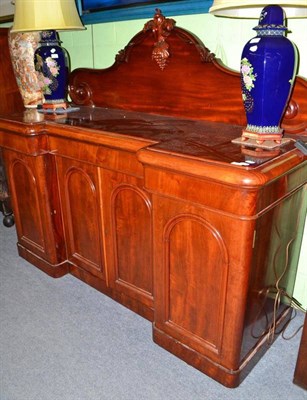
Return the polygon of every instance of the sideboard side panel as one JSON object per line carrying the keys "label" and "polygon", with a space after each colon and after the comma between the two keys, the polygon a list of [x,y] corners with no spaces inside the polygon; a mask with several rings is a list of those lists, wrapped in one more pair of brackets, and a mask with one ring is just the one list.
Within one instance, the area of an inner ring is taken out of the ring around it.
{"label": "sideboard side panel", "polygon": [[36,156],[30,156],[9,150],[4,149],[3,154],[8,175],[16,223],[19,249],[23,256],[46,272],[55,277],[60,276],[68,272],[65,266],[66,256],[64,245],[60,207],[58,199],[57,186],[53,180],[55,177],[54,164],[51,156],[47,154]]}

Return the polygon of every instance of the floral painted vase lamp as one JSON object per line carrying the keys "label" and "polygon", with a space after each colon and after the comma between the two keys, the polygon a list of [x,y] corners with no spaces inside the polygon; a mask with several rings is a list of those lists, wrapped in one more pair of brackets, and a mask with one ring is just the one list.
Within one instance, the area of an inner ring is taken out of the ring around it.
{"label": "floral painted vase lamp", "polygon": [[40,46],[35,50],[34,57],[35,68],[38,73],[38,79],[44,95],[45,101],[42,108],[53,110],[59,109],[66,109],[67,105],[66,99],[67,93],[69,66],[69,57],[67,51],[61,47],[57,32],[59,30],[78,30],[85,29],[81,21],[76,8],[75,0],[15,0],[15,7],[14,22],[10,33],[21,32],[28,32],[41,31],[41,37]]}
{"label": "floral painted vase lamp", "polygon": [[287,28],[285,24],[285,17],[307,17],[307,0],[295,1],[273,1],[268,5],[262,1],[233,1],[221,0],[215,2],[209,11],[216,15],[243,18],[253,18],[256,12],[260,14],[259,23],[254,29],[258,35],[247,42],[242,53],[240,69],[242,97],[247,119],[247,125],[243,130],[241,137],[232,141],[235,143],[256,148],[275,149],[290,140],[283,138],[283,131],[280,124],[291,94],[297,71],[297,64],[298,56],[296,47],[285,35]]}
{"label": "floral painted vase lamp", "polygon": [[8,36],[10,55],[15,77],[23,102],[25,108],[32,108],[36,109],[38,105],[43,104],[44,98],[39,80],[39,75],[34,66],[34,53],[40,44],[41,36],[40,32],[20,32],[12,33],[10,32]]}

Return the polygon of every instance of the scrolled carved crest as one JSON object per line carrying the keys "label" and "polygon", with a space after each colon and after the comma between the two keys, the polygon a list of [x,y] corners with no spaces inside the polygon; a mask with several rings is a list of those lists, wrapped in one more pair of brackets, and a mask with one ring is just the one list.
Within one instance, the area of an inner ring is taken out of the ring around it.
{"label": "scrolled carved crest", "polygon": [[116,54],[115,59],[117,63],[121,63],[122,62],[127,61],[126,51],[122,49],[123,50],[121,50]]}
{"label": "scrolled carved crest", "polygon": [[215,54],[211,52],[208,48],[200,46],[197,46],[197,48],[200,54],[201,58],[203,62],[208,63],[212,62],[215,58]]}
{"label": "scrolled carved crest", "polygon": [[167,37],[170,33],[174,27],[176,23],[173,19],[167,18],[164,17],[160,9],[156,9],[156,13],[154,16],[154,18],[145,24],[143,30],[145,32],[151,29],[155,37],[156,42],[154,44],[154,48],[152,52],[152,59],[156,61],[159,67],[163,70],[167,63],[168,59],[170,55],[169,50],[169,46],[166,40]]}
{"label": "scrolled carved crest", "polygon": [[77,84],[75,83],[70,85],[69,88],[69,93],[71,98],[73,102],[79,105],[93,105],[92,95],[92,91],[89,85],[85,82],[78,82]]}
{"label": "scrolled carved crest", "polygon": [[298,113],[299,109],[298,105],[295,100],[291,99],[286,109],[286,111],[284,117],[286,119],[292,119],[296,117]]}

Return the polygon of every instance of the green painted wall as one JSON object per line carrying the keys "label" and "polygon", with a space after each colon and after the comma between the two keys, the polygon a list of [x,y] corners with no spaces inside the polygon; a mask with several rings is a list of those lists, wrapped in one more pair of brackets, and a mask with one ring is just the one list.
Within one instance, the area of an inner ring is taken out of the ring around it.
{"label": "green painted wall", "polygon": [[[123,49],[130,39],[142,29],[147,20],[134,20],[130,21],[113,22],[93,25],[88,25],[86,31],[72,32],[61,32],[61,38],[63,41],[63,46],[69,51],[73,69],[79,66],[101,68],[107,67],[113,64],[115,56],[119,50]],[[215,17],[209,14],[197,14],[199,15],[176,16],[170,16],[176,20],[178,26],[186,29],[192,32],[200,38],[208,48],[228,66],[233,69],[238,70],[243,47],[247,41],[255,35],[255,31],[251,28],[258,24],[256,20],[243,20],[228,18],[221,18]],[[300,59],[299,74],[307,79],[307,26],[306,19],[294,19],[288,21],[288,26],[291,32],[287,37],[296,44],[300,53]]]}

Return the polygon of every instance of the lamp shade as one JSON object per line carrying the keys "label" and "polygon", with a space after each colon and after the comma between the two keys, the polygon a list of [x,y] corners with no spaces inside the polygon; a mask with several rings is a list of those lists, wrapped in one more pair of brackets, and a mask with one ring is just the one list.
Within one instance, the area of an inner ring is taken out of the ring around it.
{"label": "lamp shade", "polygon": [[272,5],[277,5],[281,6],[284,10],[286,14],[287,18],[307,18],[307,0],[290,0],[286,1],[280,0],[268,0],[264,1],[260,0],[256,1],[252,0],[215,0],[209,12],[217,16],[231,17],[238,18],[258,18],[263,8],[269,4]]}
{"label": "lamp shade", "polygon": [[50,30],[78,30],[85,29],[81,21],[76,8],[75,0],[15,0],[15,10],[13,26],[11,32],[43,31]]}

